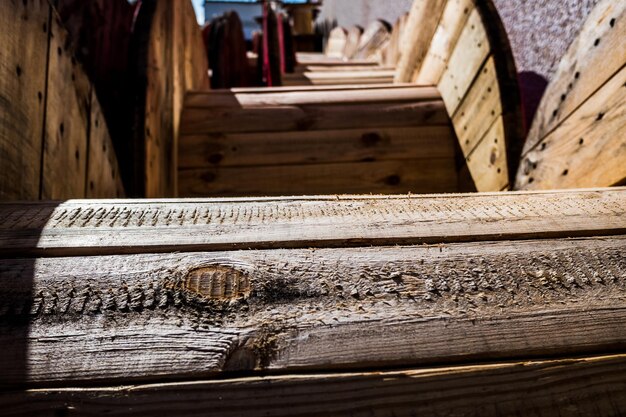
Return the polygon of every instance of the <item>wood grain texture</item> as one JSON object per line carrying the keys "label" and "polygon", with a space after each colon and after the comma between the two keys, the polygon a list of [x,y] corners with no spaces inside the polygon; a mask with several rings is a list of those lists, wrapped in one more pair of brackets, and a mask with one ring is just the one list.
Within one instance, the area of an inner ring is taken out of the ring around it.
{"label": "wood grain texture", "polygon": [[481,192],[503,190],[509,187],[509,177],[507,163],[505,127],[504,117],[500,116],[492,123],[487,132],[470,154],[466,157],[466,161],[475,184],[477,191]]}
{"label": "wood grain texture", "polygon": [[299,165],[316,164],[321,162],[330,163],[385,160],[395,160],[441,158],[454,158],[454,132],[447,126],[428,126],[424,127],[353,129],[301,132],[296,135],[291,132],[220,134],[200,136],[184,136],[180,138],[179,169],[207,167],[212,166],[218,167],[266,165]]}
{"label": "wood grain texture", "polygon": [[205,91],[192,91],[185,97],[185,109],[200,108],[206,109],[226,107],[245,108],[256,106],[285,106],[331,104],[368,104],[391,102],[409,102],[413,103],[440,100],[441,96],[435,87],[427,87],[407,85],[384,88],[380,87],[351,89],[340,86],[334,89],[295,91],[290,91],[283,88],[266,88],[260,91],[217,90]]}
{"label": "wood grain texture", "polygon": [[417,73],[414,72],[413,79],[417,84],[428,85],[434,85],[438,84],[440,80],[464,26],[470,14],[474,8],[474,4],[473,0],[447,0],[441,19],[432,39],[426,56],[422,65]]}
{"label": "wood grain texture", "polygon": [[[277,250],[155,255],[130,255],[82,258],[3,259],[0,263],[0,337],[6,353],[0,357],[0,381],[3,386],[22,383],[39,385],[155,381],[209,377],[228,370],[293,372],[300,370],[359,369],[563,355],[622,349],[626,346],[626,242],[623,236],[608,238],[564,239],[378,248]],[[14,360],[25,344],[28,348],[23,364]]]}
{"label": "wood grain texture", "polygon": [[417,0],[414,1],[407,20],[406,27],[405,41],[400,53],[400,58],[394,80],[396,82],[411,82],[414,74],[421,66],[428,51],[428,47],[432,40],[437,27],[446,2],[443,0]]}
{"label": "wood grain texture", "polygon": [[[418,415],[454,415],[496,417],[510,415],[522,417],[553,416],[565,413],[573,417],[614,417],[626,413],[625,389],[626,358],[621,355],[568,359],[499,363],[487,365],[416,369],[398,371],[318,374],[241,378],[227,380],[95,388],[44,389],[8,392],[0,395],[0,403],[6,416],[56,416],[60,414],[97,415],[107,412],[119,416],[151,416],[157,413],[170,414],[236,416],[296,416],[329,415],[344,417],[388,416],[407,417]],[[284,404],[275,402],[279,396]]]}
{"label": "wood grain texture", "polygon": [[[276,165],[228,167],[211,167],[179,170],[180,197],[225,197],[248,196],[281,196],[311,194],[317,195],[340,194],[360,194],[375,193],[382,194],[417,193],[422,194],[452,192],[457,191],[457,176],[453,154],[443,158],[431,158],[366,161],[332,163],[321,161],[315,164],[289,165]],[[447,137],[448,146],[452,146],[452,136]]]}
{"label": "wood grain texture", "polygon": [[353,104],[318,104],[290,106],[258,106],[246,108],[226,107],[218,109],[204,109],[186,108],[183,113],[181,131],[182,135],[193,135],[215,133],[272,132],[350,129],[356,126],[366,128],[447,125],[449,119],[441,99],[414,103],[400,102]]}
{"label": "wood grain texture", "polygon": [[92,90],[92,95],[90,104],[91,112],[89,124],[90,128],[89,132],[87,178],[85,194],[85,198],[120,198],[126,196],[120,175],[120,169],[102,110],[95,94],[95,90]]}
{"label": "wood grain texture", "polygon": [[474,9],[471,13],[459,37],[459,39],[450,58],[445,71],[438,85],[440,91],[448,110],[449,114],[453,115],[468,91],[474,79],[483,65],[490,51],[490,46],[486,30],[478,10]]}
{"label": "wood grain texture", "polygon": [[49,65],[45,128],[43,155],[41,195],[43,199],[58,199],[81,198],[85,197],[85,186],[87,174],[87,147],[90,115],[89,110],[92,88],[88,79],[82,68],[73,57],[69,35],[56,15],[53,15],[50,25]]}
{"label": "wood grain texture", "polygon": [[50,16],[50,8],[46,0],[12,1],[7,0],[0,3],[0,39],[2,46],[0,50],[0,200],[39,200],[40,186],[42,141],[46,90],[46,74],[48,51],[48,32]]}
{"label": "wood grain texture", "polygon": [[621,183],[626,179],[626,65],[543,140],[540,145],[525,155],[516,182],[516,189],[533,189],[578,188],[588,186],[609,186]]}
{"label": "wood grain texture", "polygon": [[0,252],[5,256],[40,254],[68,256],[83,254],[105,254],[238,249],[331,247],[407,244],[604,235],[625,233],[623,218],[626,208],[626,188],[549,192],[494,193],[429,196],[348,196],[160,201],[70,201],[62,203],[30,203],[0,204]]}
{"label": "wood grain texture", "polygon": [[603,0],[596,5],[589,16],[578,37],[568,49],[543,96],[524,147],[524,155],[541,145],[544,138],[571,116],[573,112],[577,109],[624,66],[626,58],[626,3],[622,1]]}

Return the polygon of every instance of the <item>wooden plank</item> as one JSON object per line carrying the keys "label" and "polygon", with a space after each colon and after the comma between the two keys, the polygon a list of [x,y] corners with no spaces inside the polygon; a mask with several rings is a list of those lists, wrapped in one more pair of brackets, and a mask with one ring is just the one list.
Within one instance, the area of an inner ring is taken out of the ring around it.
{"label": "wooden plank", "polygon": [[0,100],[0,200],[37,200],[40,196],[41,158],[46,90],[46,74],[50,9],[47,0],[30,0],[25,2],[3,1],[0,5]]}
{"label": "wooden plank", "polygon": [[450,122],[441,99],[414,103],[400,102],[353,104],[321,104],[290,106],[258,106],[246,108],[227,107],[216,109],[185,109],[182,119],[181,134],[186,135],[193,135],[215,133],[273,132],[290,131],[297,135],[297,131],[349,129],[354,127],[369,128],[420,126],[445,125]]}
{"label": "wooden plank", "polygon": [[566,119],[616,73],[623,67],[626,62],[626,7],[626,2],[620,1],[604,0],[597,5],[589,16],[579,36],[572,44],[563,58],[546,91],[540,104],[524,147],[524,155],[540,145],[544,138]]}
{"label": "wooden plank", "polygon": [[506,144],[504,120],[500,115],[493,123],[487,132],[471,153],[466,157],[466,161],[478,192],[482,192],[503,190],[509,186],[509,178],[507,164]]}
{"label": "wooden plank", "polygon": [[490,56],[479,72],[479,74],[451,120],[464,156],[469,156],[476,146],[481,141],[488,130],[502,113],[502,104],[496,70],[495,66],[494,57]]}
{"label": "wooden plank", "polygon": [[[400,83],[396,84],[374,84],[360,85],[356,84],[350,85],[338,85],[316,86],[291,86],[269,87],[257,87],[235,88],[224,90],[213,90],[214,92],[227,91],[234,93],[240,94],[244,93],[249,94],[262,94],[275,92],[318,91],[334,91],[345,90],[345,91],[366,89],[370,90],[377,89],[395,89],[414,88],[415,84],[405,83]],[[192,90],[190,94],[194,93]]]}
{"label": "wooden plank", "polygon": [[383,64],[392,67],[396,67],[399,62],[402,48],[404,40],[403,40],[406,30],[406,24],[408,20],[408,12],[398,18],[392,30],[388,47],[383,52]]}
{"label": "wooden plank", "polygon": [[345,59],[346,58],[350,60],[354,59],[360,43],[360,39],[364,31],[362,27],[358,26],[353,26],[348,28],[348,32],[346,44],[343,54]]}
{"label": "wooden plank", "polygon": [[380,20],[375,20],[369,24],[359,41],[359,45],[354,58],[359,59],[374,59],[378,57],[378,54],[381,48],[389,42],[391,36],[390,31],[391,27],[387,22]]}
{"label": "wooden plank", "polygon": [[454,114],[470,87],[474,79],[483,65],[489,53],[490,47],[486,30],[482,22],[480,14],[475,8],[471,13],[468,19],[451,56],[445,71],[438,86],[443,98],[449,113]]}
{"label": "wooden plank", "polygon": [[346,196],[234,199],[212,199],[153,201],[70,201],[62,203],[28,203],[0,204],[0,253],[4,256],[42,254],[59,256],[204,250],[259,249],[263,248],[332,247],[431,243],[536,238],[589,236],[625,233],[623,218],[626,208],[626,187],[602,190],[584,190],[553,192],[494,193],[429,196]]}
{"label": "wooden plank", "polygon": [[404,36],[405,41],[400,53],[400,58],[394,82],[412,82],[414,72],[419,70],[428,51],[429,47],[443,11],[446,1],[444,0],[417,0],[413,2],[406,25],[406,32]]}
{"label": "wooden plank", "polygon": [[297,72],[301,73],[314,72],[333,72],[350,71],[354,72],[361,71],[390,71],[394,70],[394,66],[376,66],[374,67],[370,65],[339,65],[335,66],[327,65],[302,65],[297,68]]}
{"label": "wooden plank", "polygon": [[622,394],[626,389],[626,357],[621,355],[566,359],[538,360],[519,362],[503,362],[492,364],[374,372],[334,373],[238,378],[222,380],[137,385],[117,387],[73,388],[54,388],[6,392],[0,395],[0,404],[7,416],[44,416],[69,412],[81,415],[98,415],[109,413],[119,416],[151,416],[158,412],[168,415],[206,415],[212,411],[224,417],[244,416],[293,416],[330,415],[344,417],[379,415],[405,417],[419,415],[479,415],[487,417],[514,415],[521,417],[551,416],[566,413],[574,417],[610,417],[626,413],[626,397]]}
{"label": "wooden plank", "polygon": [[608,186],[622,183],[626,177],[626,65],[569,117],[542,141],[540,146],[535,148],[524,157],[516,183],[516,189],[579,188],[589,185]]}
{"label": "wooden plank", "polygon": [[41,194],[43,199],[58,199],[81,198],[85,197],[85,187],[87,175],[87,142],[90,116],[89,109],[91,86],[87,76],[74,58],[70,45],[69,34],[63,27],[57,16],[52,17],[50,27],[51,35],[49,51],[48,82],[42,174],[42,190]]}
{"label": "wooden plank", "polygon": [[283,78],[286,86],[297,82],[305,84],[320,85],[349,83],[353,84],[358,83],[393,83],[395,71],[387,69],[375,69],[366,71],[336,71],[314,72],[308,72],[292,74],[285,74]]}
{"label": "wooden plank", "polygon": [[210,167],[184,170],[179,171],[180,191],[181,197],[224,197],[247,196],[276,196],[313,194],[317,195],[332,194],[363,194],[436,193],[453,192],[457,191],[457,178],[454,157],[429,159],[385,160],[331,163],[324,161],[317,164],[228,167]]}
{"label": "wooden plank", "polygon": [[322,104],[350,104],[396,102],[420,102],[437,100],[441,97],[436,87],[421,87],[408,85],[403,88],[344,89],[340,88],[333,90],[309,91],[286,91],[273,88],[267,89],[260,94],[256,92],[252,93],[236,92],[228,90],[194,91],[189,93],[185,100],[185,109],[199,108],[242,107],[246,108],[256,106],[272,106]]}
{"label": "wooden plank", "polygon": [[336,27],[330,32],[328,41],[326,47],[325,52],[326,56],[333,58],[343,58],[343,53],[345,49],[347,41],[347,32],[344,28],[340,27]]}
{"label": "wooden plank", "polygon": [[193,136],[184,136],[180,138],[179,169],[213,166],[225,167],[259,165],[290,165],[386,160],[397,160],[427,158],[454,158],[454,132],[447,126],[359,129],[302,132],[296,136],[291,132],[282,132]]}
{"label": "wooden plank", "polygon": [[124,188],[119,174],[120,172],[116,155],[100,105],[94,91],[92,91],[90,107],[91,108],[88,153],[87,181],[85,195],[88,198],[120,198],[125,196]]}
{"label": "wooden plank", "polygon": [[339,65],[366,65],[377,66],[378,62],[372,60],[352,59],[337,58],[333,57],[329,57],[321,53],[297,52],[296,54],[296,58],[299,64],[305,65],[330,65],[334,66]]}
{"label": "wooden plank", "polygon": [[0,338],[5,352],[0,358],[0,382],[3,386],[100,383],[119,384],[138,380],[159,382],[173,378],[186,380],[212,376],[225,371],[282,371],[379,368],[390,366],[407,366],[582,354],[626,348],[626,309],[623,304],[626,287],[625,236],[593,238],[379,248],[242,251],[213,253],[104,256],[81,258],[6,259],[1,261],[0,302]]}
{"label": "wooden plank", "polygon": [[413,80],[418,84],[427,85],[438,84],[442,76],[451,55],[470,14],[474,9],[474,4],[473,0],[447,0],[441,19],[430,44],[427,54],[421,67],[417,73],[413,72]]}

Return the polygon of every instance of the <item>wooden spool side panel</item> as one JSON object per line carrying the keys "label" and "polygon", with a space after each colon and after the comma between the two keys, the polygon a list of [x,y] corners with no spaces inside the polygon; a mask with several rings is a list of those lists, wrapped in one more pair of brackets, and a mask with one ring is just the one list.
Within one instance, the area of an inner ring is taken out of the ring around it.
{"label": "wooden spool side panel", "polygon": [[186,1],[180,3],[171,1],[158,1],[148,7],[141,6],[143,23],[149,30],[145,53],[147,57],[147,64],[144,69],[147,86],[145,93],[145,105],[137,111],[143,112],[143,119],[136,128],[137,140],[144,143],[143,159],[145,168],[145,196],[150,197],[163,197],[176,195],[176,176],[177,141],[184,96],[191,89],[208,88],[208,65],[200,31],[190,2]]}
{"label": "wooden spool side panel", "polygon": [[82,68],[72,56],[71,44],[68,32],[63,28],[59,19],[53,15],[50,28],[51,32],[46,113],[42,175],[42,199],[58,199],[81,198],[85,196],[85,186],[87,174],[87,156],[90,113],[89,109],[91,94],[91,85]]}
{"label": "wooden spool side panel", "polygon": [[325,52],[326,56],[334,58],[343,58],[343,54],[346,46],[348,36],[347,32],[344,28],[340,27],[335,27],[330,33]]}
{"label": "wooden spool side panel", "polygon": [[360,42],[360,39],[363,33],[363,28],[359,26],[353,26],[348,29],[347,39],[343,55],[347,59],[352,59],[358,50],[358,46]]}
{"label": "wooden spool side panel", "polygon": [[599,184],[609,186],[623,183],[626,178],[626,67],[624,67],[543,140],[540,145],[525,155],[516,183],[516,189],[543,189],[576,188],[592,186]]}
{"label": "wooden spool side panel", "polygon": [[419,70],[428,51],[428,47],[432,40],[446,2],[445,0],[415,0],[410,11],[407,19],[405,40],[401,49],[400,56],[395,77],[395,83],[411,82],[415,71]]}
{"label": "wooden spool side panel", "polygon": [[378,58],[381,52],[381,48],[384,48],[388,43],[391,37],[389,24],[381,20],[376,20],[369,25],[361,37],[357,51],[354,58],[359,59],[373,59]]}
{"label": "wooden spool side panel", "polygon": [[91,198],[120,198],[125,196],[124,187],[122,183],[118,162],[109,133],[103,113],[94,91],[92,91],[90,125],[89,145],[86,192],[84,197]]}
{"label": "wooden spool side panel", "polygon": [[12,1],[0,1],[0,91],[0,200],[29,200],[38,199],[40,195],[40,185],[42,142],[46,93],[46,78],[48,38],[50,8],[46,0]]}
{"label": "wooden spool side panel", "polygon": [[524,155],[540,145],[543,140],[615,74],[626,64],[626,1],[603,0],[593,9],[579,35],[567,51],[545,92],[537,112],[524,147]]}

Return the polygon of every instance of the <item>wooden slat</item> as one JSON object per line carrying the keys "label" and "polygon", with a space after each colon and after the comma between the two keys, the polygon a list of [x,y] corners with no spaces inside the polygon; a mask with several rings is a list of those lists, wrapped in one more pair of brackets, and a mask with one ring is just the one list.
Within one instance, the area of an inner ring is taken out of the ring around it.
{"label": "wooden slat", "polygon": [[333,58],[343,58],[343,53],[346,46],[348,33],[344,28],[340,27],[336,27],[330,32],[328,41],[325,52],[326,56]]}
{"label": "wooden slat", "polygon": [[[179,171],[181,197],[279,196],[310,194],[318,195],[333,194],[362,194],[435,193],[453,192],[457,190],[457,178],[453,155],[449,155],[445,158],[385,160],[331,163],[321,160],[319,164],[228,167],[212,167],[184,170]],[[449,147],[452,138],[448,136]]]}
{"label": "wooden slat", "polygon": [[[457,110],[453,118],[453,124],[459,143],[464,155],[468,156],[482,139],[497,118],[502,115],[502,104],[495,66],[494,58],[492,55],[480,70],[478,76]],[[499,191],[497,190],[484,190],[487,191]],[[501,150],[505,151],[504,146]]]}
{"label": "wooden slat", "polygon": [[346,44],[343,54],[345,56],[343,57],[351,60],[354,59],[360,42],[360,39],[363,33],[363,28],[359,26],[353,26],[348,28],[348,32]]}
{"label": "wooden slat", "polygon": [[438,86],[443,98],[449,113],[453,115],[460,104],[485,61],[489,53],[490,47],[486,30],[482,22],[480,14],[475,8],[471,13],[468,19],[451,56],[446,69]]}
{"label": "wooden slat", "polygon": [[250,93],[227,90],[198,91],[190,92],[185,99],[185,108],[208,108],[235,107],[246,108],[256,106],[286,106],[321,104],[348,104],[396,102],[421,102],[439,100],[441,97],[435,87],[421,87],[408,85],[402,88],[345,89],[341,87],[333,90],[309,91],[284,91],[284,89],[267,88],[259,94],[258,92]]}
{"label": "wooden slat", "polygon": [[516,182],[516,189],[527,189],[574,188],[588,186],[608,186],[624,182],[626,176],[626,65],[569,117],[541,142],[540,146],[534,149],[525,156]]}
{"label": "wooden slat", "polygon": [[7,416],[56,415],[66,412],[82,415],[98,415],[109,413],[120,416],[182,415],[208,414],[213,411],[223,417],[248,416],[290,416],[331,415],[341,417],[380,415],[408,416],[423,415],[479,415],[486,417],[513,415],[521,417],[551,416],[565,413],[573,417],[610,417],[626,414],[626,397],[622,394],[626,389],[626,357],[622,355],[569,359],[499,363],[495,364],[380,372],[316,374],[242,378],[214,381],[94,388],[47,389],[8,392],[0,395],[0,404]]}
{"label": "wooden slat", "polygon": [[295,136],[297,131],[349,129],[356,127],[368,128],[445,125],[450,122],[441,99],[414,103],[398,102],[351,104],[321,104],[290,106],[273,106],[238,108],[230,106],[218,109],[185,109],[182,119],[181,131],[183,135],[192,135],[212,133],[272,132],[293,131]]}
{"label": "wooden slat", "polygon": [[303,66],[298,66],[297,71],[301,73],[312,72],[330,72],[353,71],[353,72],[360,71],[372,71],[376,70],[389,71],[395,68],[392,66],[379,66],[373,67],[370,65],[339,65],[335,66],[327,65],[307,65]]}
{"label": "wooden slat", "polygon": [[359,59],[373,59],[378,58],[379,51],[389,42],[391,36],[389,24],[381,20],[375,20],[369,24],[367,28],[364,32],[359,41],[359,45],[354,58]]}
{"label": "wooden slat", "polygon": [[626,2],[621,1],[605,0],[597,5],[589,16],[580,34],[563,58],[543,97],[524,148],[524,155],[541,145],[542,140],[560,124],[564,121],[597,90],[625,65],[626,57]]}
{"label": "wooden slat", "polygon": [[446,126],[358,129],[302,132],[295,136],[292,132],[281,132],[195,136],[185,136],[180,139],[179,164],[180,169],[214,166],[226,167],[235,166],[300,164],[333,163],[383,160],[396,160],[434,158],[453,158],[455,137],[451,129]]}
{"label": "wooden slat", "polygon": [[42,142],[46,88],[46,72],[50,8],[46,0],[30,0],[25,2],[5,1],[0,2],[0,111],[0,200],[39,200],[40,186]]}
{"label": "wooden slat", "polygon": [[[225,371],[270,371],[325,370],[442,363],[580,354],[626,348],[626,311],[623,294],[626,289],[625,237],[568,239],[382,248],[277,250],[184,254],[132,255],[4,260],[0,261],[0,339],[4,351],[0,359],[0,384],[36,384],[126,383],[134,380],[157,381],[207,377]],[[300,223],[291,232],[301,233]]]}
{"label": "wooden slat", "polygon": [[507,165],[506,142],[504,124],[504,120],[500,115],[493,123],[485,135],[470,154],[466,157],[466,161],[478,192],[502,190],[509,187],[509,178]]}
{"label": "wooden slat", "polygon": [[91,86],[87,76],[72,55],[73,51],[69,48],[70,44],[69,35],[56,16],[52,17],[50,26],[51,36],[49,51],[49,60],[47,100],[42,173],[42,199],[53,199],[84,198],[87,173],[87,141],[90,115],[89,109]]}
{"label": "wooden slat", "polygon": [[94,90],[93,89],[90,106],[91,108],[89,141],[88,148],[88,154],[87,181],[85,195],[88,198],[120,198],[125,196],[124,188],[119,174],[120,172],[117,159],[104,117]]}
{"label": "wooden slat", "polygon": [[470,14],[474,8],[474,4],[473,0],[447,0],[441,19],[430,44],[428,52],[421,67],[418,72],[413,74],[415,83],[428,85],[433,84],[438,84],[461,33]]}
{"label": "wooden slat", "polygon": [[44,253],[50,255],[103,254],[198,250],[218,250],[240,248],[270,248],[432,243],[497,239],[514,239],[600,235],[626,232],[623,219],[626,208],[626,188],[580,191],[444,195],[440,196],[396,196],[268,198],[161,201],[71,201],[63,203],[0,204],[0,253],[21,255]]}
{"label": "wooden slat", "polygon": [[[384,84],[344,85],[312,86],[291,86],[269,87],[258,87],[236,88],[225,90],[213,90],[214,94],[221,91],[228,91],[239,94],[261,94],[281,92],[323,91],[334,91],[345,90],[345,91],[366,89],[370,90],[377,89],[396,89],[414,88],[415,84],[405,83],[391,84],[382,83]],[[192,90],[190,94],[194,93]]]}
{"label": "wooden slat", "polygon": [[383,64],[387,66],[396,67],[400,59],[401,50],[403,46],[403,37],[405,33],[406,25],[408,18],[408,12],[398,18],[393,27],[388,47],[382,51],[384,59],[383,60]]}
{"label": "wooden slat", "polygon": [[444,8],[446,1],[442,0],[415,0],[409,13],[406,25],[406,32],[404,36],[405,41],[400,53],[400,58],[395,76],[395,82],[411,82],[413,77],[414,72],[420,68],[426,55]]}
{"label": "wooden slat", "polygon": [[384,83],[393,83],[395,70],[380,70],[376,69],[368,71],[344,71],[308,72],[297,74],[284,74],[284,84],[288,86],[293,84],[316,85],[343,84],[364,84],[369,83],[373,84]]}

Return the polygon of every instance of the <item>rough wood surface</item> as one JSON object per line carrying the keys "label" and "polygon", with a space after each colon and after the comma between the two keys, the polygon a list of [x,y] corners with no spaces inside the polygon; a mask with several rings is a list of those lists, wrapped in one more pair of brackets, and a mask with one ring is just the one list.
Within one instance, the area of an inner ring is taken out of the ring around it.
{"label": "rough wood surface", "polygon": [[543,96],[524,147],[524,155],[539,146],[544,138],[565,120],[616,73],[623,67],[626,62],[626,7],[626,1],[603,0],[594,8],[577,39],[571,45],[559,66]]}
{"label": "rough wood surface", "polygon": [[474,4],[473,0],[447,0],[441,19],[430,44],[427,54],[421,67],[418,72],[413,74],[413,79],[416,83],[429,85],[434,84],[438,84],[440,80],[463,28],[471,12],[474,8]]}
{"label": "rough wood surface", "polygon": [[404,38],[405,42],[401,49],[400,58],[395,76],[395,82],[411,82],[413,77],[414,72],[420,68],[426,55],[445,5],[445,0],[418,0],[414,1],[407,20]]}
{"label": "rough wood surface", "polygon": [[84,198],[87,173],[87,148],[90,114],[89,110],[92,88],[88,79],[82,68],[74,58],[68,33],[63,27],[58,17],[53,15],[50,24],[50,35],[45,126],[43,153],[41,196],[44,199],[57,199]]}
{"label": "rough wood surface", "polygon": [[48,31],[50,16],[50,8],[46,0],[13,1],[5,0],[0,3],[0,102],[0,200],[35,200],[40,198],[40,186],[42,143],[46,89],[48,46]]}
{"label": "rough wood surface", "polygon": [[485,135],[480,142],[466,158],[467,163],[476,188],[480,192],[502,190],[509,187],[509,178],[507,164],[506,143],[504,119],[500,116],[494,121]]}
{"label": "rough wood surface", "polygon": [[180,141],[179,162],[180,169],[216,166],[283,165],[287,164],[296,165],[316,164],[320,162],[333,163],[365,161],[444,158],[454,158],[454,134],[448,126],[424,126],[426,127],[375,128],[369,129],[365,128],[302,132],[295,135],[291,132],[224,134],[197,136],[183,136]]}
{"label": "rough wood surface", "polygon": [[[179,171],[180,197],[282,196],[312,194],[318,195],[339,194],[362,194],[373,193],[384,194],[415,193],[419,194],[453,192],[457,191],[457,174],[455,166],[454,156],[451,152],[443,158],[427,158],[391,160],[379,159],[332,163],[322,160],[315,164],[281,165],[274,164],[233,167],[225,167],[209,166],[204,168],[184,169]],[[453,146],[453,137],[448,130],[448,134],[439,139],[447,142],[448,148]]]}
{"label": "rough wood surface", "polygon": [[588,186],[609,186],[622,183],[626,180],[626,65],[543,140],[540,145],[524,156],[516,182],[516,189],[535,189],[578,188]]}
{"label": "rough wood surface", "polygon": [[622,233],[626,231],[623,219],[626,208],[626,188],[603,190],[471,194],[428,196],[346,196],[162,201],[70,201],[63,203],[17,203],[0,205],[0,252],[5,256],[40,254],[59,255],[134,253],[197,250],[228,250],[238,248],[279,248],[411,244],[487,240],[585,236]]}
{"label": "rough wood surface", "polygon": [[626,345],[626,239],[622,236],[598,238],[450,244],[406,247],[338,249],[318,249],[129,255],[82,258],[3,259],[0,263],[0,337],[5,353],[0,357],[1,385],[34,384],[126,383],[133,380],[156,381],[207,377],[223,371],[273,371],[320,370],[381,367],[565,355],[624,349]]}
{"label": "rough wood surface", "polygon": [[111,413],[117,416],[151,416],[155,414],[241,416],[296,416],[329,415],[344,417],[440,415],[545,417],[566,414],[573,417],[615,417],[626,413],[626,397],[622,394],[626,389],[626,358],[622,355],[568,359],[500,363],[478,366],[462,366],[378,372],[294,375],[242,378],[226,380],[100,388],[45,389],[8,392],[0,396],[0,403],[6,416],[57,416],[61,414],[97,415]]}

